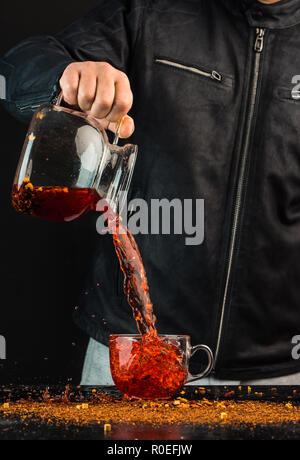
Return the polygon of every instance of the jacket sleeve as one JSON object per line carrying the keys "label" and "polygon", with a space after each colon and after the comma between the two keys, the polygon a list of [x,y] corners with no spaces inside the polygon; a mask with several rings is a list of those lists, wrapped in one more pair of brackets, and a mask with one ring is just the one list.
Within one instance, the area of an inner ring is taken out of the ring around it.
{"label": "jacket sleeve", "polygon": [[134,48],[140,32],[147,1],[143,0],[105,0],[101,5],[54,36],[38,36],[25,40],[8,52],[0,61],[0,76],[6,84],[5,98],[0,101],[12,115],[23,122],[29,122],[36,107],[42,103],[54,100],[59,92],[59,80],[65,69],[71,62],[88,61],[105,61],[125,72],[127,71]]}

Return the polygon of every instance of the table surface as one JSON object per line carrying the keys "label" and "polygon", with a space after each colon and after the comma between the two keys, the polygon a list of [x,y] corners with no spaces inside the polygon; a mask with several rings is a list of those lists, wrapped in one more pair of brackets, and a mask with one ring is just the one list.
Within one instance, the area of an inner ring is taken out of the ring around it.
{"label": "table surface", "polygon": [[[15,418],[5,419],[0,417],[0,440],[12,439],[37,440],[55,440],[59,439],[78,440],[141,440],[178,440],[182,441],[193,440],[287,440],[300,440],[300,423],[285,423],[279,426],[267,425],[258,425],[251,428],[244,426],[223,426],[209,427],[199,424],[168,424],[157,426],[144,423],[133,425],[122,423],[113,425],[109,437],[104,437],[103,425],[67,426],[58,426],[47,424],[21,421]],[[238,400],[247,400],[294,401],[296,405],[300,403],[300,387],[276,387],[276,389],[268,387],[254,387],[250,390],[246,387],[203,387],[202,394],[193,392],[200,387],[186,386],[184,398],[191,399],[200,399],[204,397],[208,399],[221,400],[231,399]],[[15,386],[0,386],[0,403],[7,401],[17,401],[21,399],[29,399],[38,400],[45,391],[46,387],[34,386]],[[114,387],[75,387],[70,389],[71,400],[89,401],[92,391],[96,388],[98,394],[104,392],[112,396],[120,397],[120,393]],[[62,395],[65,390],[61,385],[47,388],[51,396]]]}

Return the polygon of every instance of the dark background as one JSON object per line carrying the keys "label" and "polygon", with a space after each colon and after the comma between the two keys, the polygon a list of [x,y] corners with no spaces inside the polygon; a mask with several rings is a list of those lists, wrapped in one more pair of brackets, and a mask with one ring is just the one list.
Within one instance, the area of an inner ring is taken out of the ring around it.
{"label": "dark background", "polygon": [[[1,283],[0,334],[6,338],[7,346],[7,360],[0,360],[0,384],[16,381],[23,383],[37,381],[42,383],[64,381],[70,376],[78,384],[88,338],[72,323],[72,313],[75,307],[91,261],[93,249],[97,243],[96,222],[96,215],[91,213],[77,221],[69,224],[58,224],[46,222],[24,215],[18,215],[12,208],[10,202],[11,187],[16,167],[26,133],[28,127],[17,122],[0,107],[1,171],[1,238],[0,242],[1,260]],[[0,55],[25,38],[33,35],[52,34],[101,3],[101,0],[89,0],[66,3],[55,0],[44,2],[29,0],[24,3],[6,0],[1,2],[0,21]]]}

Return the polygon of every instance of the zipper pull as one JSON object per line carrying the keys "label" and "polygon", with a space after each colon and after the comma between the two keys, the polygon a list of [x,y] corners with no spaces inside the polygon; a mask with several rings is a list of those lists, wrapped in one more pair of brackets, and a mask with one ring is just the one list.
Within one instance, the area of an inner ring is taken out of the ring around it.
{"label": "zipper pull", "polygon": [[220,82],[222,81],[222,78],[221,73],[220,75],[217,71],[213,70],[215,71],[212,71],[211,76],[211,78]]}
{"label": "zipper pull", "polygon": [[257,53],[261,53],[263,50],[264,45],[264,41],[265,29],[257,28],[256,33],[257,31],[257,34],[254,48]]}

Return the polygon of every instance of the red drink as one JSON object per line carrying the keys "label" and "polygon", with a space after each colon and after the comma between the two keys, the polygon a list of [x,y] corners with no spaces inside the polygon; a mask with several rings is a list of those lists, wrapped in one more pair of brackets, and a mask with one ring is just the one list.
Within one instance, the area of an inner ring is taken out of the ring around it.
{"label": "red drink", "polygon": [[127,397],[136,397],[144,399],[167,399],[171,397],[185,384],[188,374],[187,368],[184,364],[184,357],[177,346],[166,343],[158,336],[153,336],[147,334],[136,340],[127,337],[117,336],[110,336],[110,362],[113,379],[119,390]]}
{"label": "red drink", "polygon": [[115,248],[124,277],[124,292],[127,297],[128,302],[132,309],[133,315],[136,321],[139,332],[142,334],[158,335],[155,326],[156,319],[153,313],[153,306],[150,299],[148,282],[139,249],[133,236],[129,230],[122,225],[120,217],[115,214],[109,217],[109,227],[112,231],[114,244]]}
{"label": "red drink", "polygon": [[95,190],[80,188],[56,187],[41,187],[33,186],[26,178],[21,186],[14,185],[12,193],[12,203],[15,209],[19,212],[31,214],[33,216],[56,222],[69,222],[83,215],[90,210],[96,208],[96,204],[101,199]]}
{"label": "red drink", "polygon": [[147,399],[166,399],[171,397],[183,386],[187,379],[188,373],[184,360],[184,356],[176,345],[164,342],[158,335],[155,325],[156,319],[153,313],[153,306],[150,299],[148,282],[140,253],[134,237],[129,230],[122,225],[118,215],[113,219],[109,219],[109,227],[114,229],[113,234],[114,244],[124,276],[124,291],[141,335],[139,339],[128,339],[128,337],[110,336],[110,360],[112,376],[116,385],[125,396],[132,396]]}

